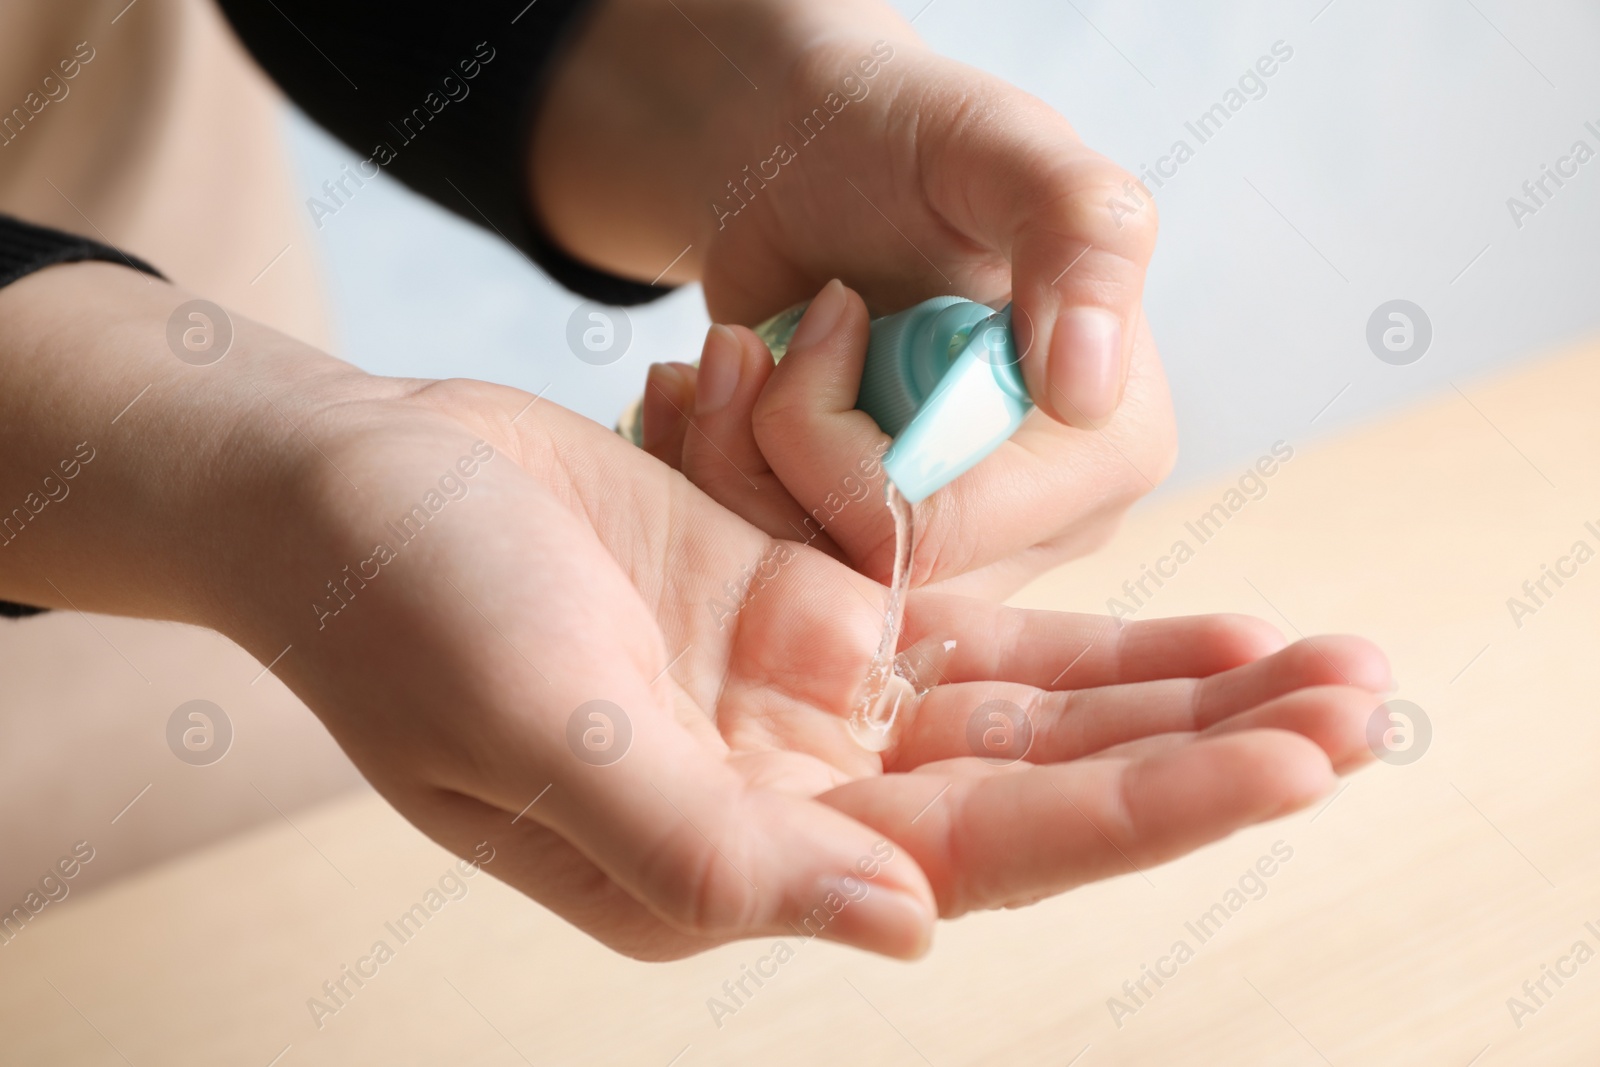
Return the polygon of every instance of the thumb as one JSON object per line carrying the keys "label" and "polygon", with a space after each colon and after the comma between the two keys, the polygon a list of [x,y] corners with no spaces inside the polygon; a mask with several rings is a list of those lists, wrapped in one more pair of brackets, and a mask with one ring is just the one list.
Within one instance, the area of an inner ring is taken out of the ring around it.
{"label": "thumb", "polygon": [[[935,911],[928,881],[909,857],[873,862],[881,835],[822,803],[760,784],[722,743],[714,724],[723,699],[733,708],[760,702],[757,694],[715,695],[703,706],[672,678],[737,678],[727,638],[699,637],[673,657],[633,580],[581,516],[516,507],[513,491],[484,499],[483,519],[533,558],[557,559],[583,582],[523,584],[501,573],[457,573],[456,603],[434,625],[468,635],[496,618],[495,633],[509,649],[546,648],[546,670],[498,647],[493,668],[473,671],[486,682],[472,697],[447,687],[430,698],[441,707],[476,703],[461,749],[430,782],[499,808],[506,820],[533,820],[559,835],[599,871],[670,927],[705,940],[791,934],[822,907],[822,936],[893,956],[916,956],[925,949]],[[800,549],[737,622],[739,637],[766,648],[803,646],[816,625],[783,611],[763,625],[763,611],[808,595],[831,640],[865,660],[882,617],[862,594],[872,586],[833,561]],[[717,586],[709,575],[725,566],[754,574],[772,543],[651,462],[650,477],[679,489],[672,520],[659,522],[642,553],[690,563],[669,573],[686,611]],[[590,453],[601,467],[641,462],[629,445],[596,426]],[[672,542],[681,539],[698,545],[699,558]],[[818,581],[818,567],[835,578]],[[866,673],[852,661],[852,678]]]}
{"label": "thumb", "polygon": [[[914,958],[926,950],[936,912],[931,886],[915,861],[884,848],[882,834],[815,800],[751,784],[689,732],[645,680],[614,670],[607,689],[617,697],[600,705],[614,717],[633,712],[626,757],[607,763],[556,748],[550,774],[557,787],[527,814],[557,832],[650,911],[680,932],[719,940],[763,936],[816,935],[894,957]],[[507,789],[496,804],[507,811],[521,796]]]}

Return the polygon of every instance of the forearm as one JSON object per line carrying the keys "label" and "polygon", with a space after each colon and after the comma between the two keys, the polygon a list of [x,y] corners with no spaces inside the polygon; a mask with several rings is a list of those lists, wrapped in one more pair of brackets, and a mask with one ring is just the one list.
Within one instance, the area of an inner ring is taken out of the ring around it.
{"label": "forearm", "polygon": [[743,167],[771,155],[774,141],[794,138],[784,119],[799,119],[839,82],[864,44],[881,39],[903,46],[917,40],[910,26],[890,8],[874,0],[599,0],[583,32],[569,44],[555,65],[536,124],[529,170],[535,212],[550,234],[572,254],[617,273],[650,280],[671,263],[663,282],[696,280],[717,219],[710,205],[728,194],[727,183],[744,178]]}
{"label": "forearm", "polygon": [[259,568],[261,543],[274,521],[282,522],[300,470],[318,459],[306,431],[344,390],[358,389],[366,377],[353,368],[242,318],[231,316],[233,338],[224,358],[204,367],[180,360],[168,343],[168,319],[192,294],[118,265],[86,263],[50,267],[0,289],[0,599],[34,605],[220,624],[232,609],[223,590],[237,587],[236,575]]}

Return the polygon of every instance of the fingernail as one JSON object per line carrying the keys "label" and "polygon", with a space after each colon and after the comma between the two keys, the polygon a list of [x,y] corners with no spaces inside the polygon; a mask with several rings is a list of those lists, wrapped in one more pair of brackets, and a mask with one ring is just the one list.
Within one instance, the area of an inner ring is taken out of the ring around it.
{"label": "fingernail", "polygon": [[830,333],[838,322],[845,305],[845,292],[843,284],[837,279],[833,279],[823,288],[807,309],[790,341],[790,348],[801,348],[818,343]]}
{"label": "fingernail", "polygon": [[697,378],[695,409],[697,415],[711,415],[725,408],[736,391],[742,372],[743,356],[742,347],[736,334],[726,326],[718,324],[710,327],[704,346]]}
{"label": "fingernail", "polygon": [[682,394],[687,380],[676,366],[666,363],[655,363],[648,368],[644,399],[644,416],[641,437],[641,446],[648,450],[660,443],[680,418]]}
{"label": "fingernail", "polygon": [[1112,414],[1117,404],[1121,387],[1121,323],[1117,317],[1103,308],[1078,307],[1063,311],[1057,321],[1051,344],[1049,375],[1055,405],[1067,407],[1059,414],[1077,421],[1098,422]]}
{"label": "fingernail", "polygon": [[[902,959],[920,958],[929,948],[934,917],[927,904],[913,895],[885,885],[850,877],[840,880],[824,880],[818,906],[811,914],[812,925],[807,927],[809,933],[822,933],[829,938]],[[821,924],[825,915],[827,919],[826,927]]]}

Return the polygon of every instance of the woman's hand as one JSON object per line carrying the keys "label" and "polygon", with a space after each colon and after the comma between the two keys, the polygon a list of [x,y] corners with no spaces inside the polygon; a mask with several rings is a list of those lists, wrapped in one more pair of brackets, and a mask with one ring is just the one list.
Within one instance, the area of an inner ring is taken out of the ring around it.
{"label": "woman's hand", "polygon": [[[1363,727],[1389,677],[1383,656],[1359,639],[1329,638],[1287,647],[1267,625],[1233,616],[1116,624],[1107,619],[1015,610],[930,592],[910,599],[907,642],[956,642],[927,697],[902,711],[888,751],[872,753],[853,741],[847,724],[879,637],[885,590],[818,551],[773,538],[720,507],[676,473],[589,421],[512,389],[467,382],[375,383],[371,402],[343,403],[314,420],[318,472],[275,529],[272,559],[240,585],[233,632],[264,660],[293,644],[275,670],[316,710],[374,784],[416,825],[463,856],[487,840],[497,854],[492,871],[612,947],[648,959],[683,955],[732,939],[809,931],[888,955],[915,956],[927,946],[934,916],[1022,903],[1170,857],[1323,796],[1336,775],[1368,759]],[[994,728],[1030,736],[1025,762],[997,765],[985,740]]]}
{"label": "woman's hand", "polygon": [[55,266],[0,289],[0,494],[34,512],[0,549],[0,598],[58,608],[117,612],[205,624],[238,640],[309,704],[376,787],[422,830],[466,858],[494,849],[493,872],[611,946],[640,957],[681,956],[733,938],[812,932],[875,951],[909,957],[925,948],[934,916],[1019,903],[1164,859],[1309,802],[1367,756],[1363,725],[1390,677],[1382,655],[1361,640],[1334,637],[1288,647],[1264,624],[1231,616],[1132,623],[1012,609],[925,591],[910,598],[907,642],[956,643],[925,699],[902,709],[886,752],[862,749],[847,728],[879,637],[885,590],[819,551],[775,539],[719,506],[677,473],[593,423],[508,387],[377,379],[237,316],[225,354],[182,352],[168,327],[191,324],[188,294],[118,266]]}
{"label": "woman's hand", "polygon": [[[698,366],[659,363],[650,370],[643,405],[643,440],[648,450],[683,473],[717,501],[774,537],[804,541],[884,583],[891,578],[895,549],[893,521],[883,501],[882,455],[890,443],[871,417],[854,408],[868,339],[868,316],[860,297],[836,281],[823,288],[799,326],[783,361],[776,366],[764,344],[745,327],[712,327]],[[918,505],[918,536],[912,571],[913,585],[936,584],[941,590],[1000,600],[1044,571],[1096,548],[1109,537],[1130,505],[1168,473],[1174,454],[1168,395],[1158,356],[1141,316],[1126,395],[1114,416],[1100,429],[1079,430],[1034,412],[1014,436],[977,466]]]}
{"label": "woman's hand", "polygon": [[842,277],[861,297],[824,288],[810,318],[829,311],[832,322],[796,345],[775,373],[747,332],[713,330],[700,374],[682,365],[655,368],[646,387],[649,448],[725,505],[774,536],[801,538],[884,581],[892,564],[892,528],[882,507],[832,507],[852,463],[880,436],[870,419],[853,411],[867,315],[898,310],[930,295],[955,294],[997,305],[1011,299],[1025,377],[1041,412],[984,464],[927,502],[914,579],[955,592],[1001,598],[1040,573],[1103,543],[1132,502],[1160,482],[1176,458],[1175,432],[1165,379],[1139,301],[1156,231],[1156,209],[1127,174],[1083,145],[1067,122],[1043,103],[998,79],[929,52],[899,15],[874,0],[603,0],[554,73],[532,151],[533,197],[546,226],[571,252],[607,268],[643,278],[700,279],[716,321],[753,324]]}
{"label": "woman's hand", "polygon": [[554,72],[532,150],[533,201],[546,226],[574,255],[642,279],[702,280],[714,320],[752,324],[811,295],[830,278],[844,278],[878,315],[946,293],[997,304],[1013,298],[1029,390],[1042,411],[1080,429],[1102,424],[1116,409],[1144,336],[1139,302],[1158,227],[1155,206],[1130,175],[1083,144],[1068,122],[1041,101],[990,75],[931,53],[893,10],[873,0],[604,0]]}

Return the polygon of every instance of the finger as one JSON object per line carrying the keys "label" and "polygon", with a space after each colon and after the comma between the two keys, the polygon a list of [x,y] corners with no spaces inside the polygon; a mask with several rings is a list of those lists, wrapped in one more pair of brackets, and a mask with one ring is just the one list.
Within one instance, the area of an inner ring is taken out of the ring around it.
{"label": "finger", "polygon": [[1031,416],[994,454],[922,504],[923,547],[918,551],[931,561],[929,582],[948,580],[953,591],[963,591],[962,576],[1000,562],[1026,549],[1024,580],[1055,565],[1091,552],[1108,541],[1133,502],[1156,487],[1172,469],[1177,450],[1170,394],[1148,324],[1141,313],[1137,325],[1126,390],[1114,415],[1097,429],[1080,429],[1058,423],[1042,412]]}
{"label": "finger", "polygon": [[810,305],[790,341],[786,356],[776,367],[753,412],[753,435],[771,468],[804,513],[807,529],[824,530],[853,562],[872,561],[872,576],[893,551],[894,524],[884,501],[884,477],[880,461],[890,441],[870,416],[856,408],[869,330],[868,312],[859,296],[836,280],[829,282]]}
{"label": "finger", "polygon": [[468,862],[457,869],[462,878],[475,877],[481,870],[507,883],[614,950],[634,958],[658,961],[682,958],[718,945],[719,939],[686,933],[668,924],[615,883],[601,869],[557,833],[531,819],[508,814],[499,808],[457,793],[437,792],[422,797],[390,796],[399,810],[429,837]]}
{"label": "finger", "polygon": [[804,543],[819,538],[820,531],[807,527],[805,513],[769,466],[753,434],[753,411],[773,371],[772,353],[751,330],[737,326],[713,325],[709,330],[702,353],[689,433],[683,443],[683,473],[712,499],[770,535]]}
{"label": "finger", "polygon": [[1200,717],[1207,722],[1217,721],[1244,708],[1251,707],[1288,692],[1312,686],[1343,686],[1363,689],[1373,693],[1386,693],[1395,687],[1387,656],[1375,645],[1363,638],[1347,635],[1329,635],[1300,640],[1251,665],[1209,678],[1200,698],[1205,706]]}
{"label": "finger", "polygon": [[[1313,741],[1327,754],[1334,772],[1343,776],[1376,757],[1366,738],[1366,723],[1382,696],[1354,687],[1328,686],[1292,691],[1244,712],[1223,718],[1202,731],[1201,736],[1212,736],[1249,730],[1274,729],[1297,733]],[[1143,737],[1117,744],[1083,757],[1087,759],[1135,759],[1163,752],[1194,742],[1195,733],[1175,732]]]}
{"label": "finger", "polygon": [[1097,879],[1146,869],[1245,827],[1304,807],[1326,793],[1336,781],[1325,752],[1304,737],[1275,730],[1254,730],[1198,740],[1168,751],[1133,760],[1100,760],[955,777],[938,770],[852,782],[820,798],[894,840],[925,870],[937,895],[942,917],[1033,900]]}
{"label": "finger", "polygon": [[908,862],[873,868],[870,894],[860,900],[847,888],[864,877],[860,865],[872,859],[879,835],[808,798],[745,786],[696,744],[674,744],[669,736],[677,726],[636,721],[633,746],[625,759],[610,767],[581,767],[556,776],[556,787],[532,811],[667,924],[697,939],[723,940],[791,932],[822,906],[835,913],[828,899],[845,896],[854,902],[827,925],[828,938],[896,957],[914,958],[927,948],[932,917],[931,893],[920,871]]}
{"label": "finger", "polygon": [[1335,764],[1350,758],[1352,739],[1363,738],[1366,720],[1381,699],[1369,690],[1296,678],[1263,661],[1233,672],[1259,674],[1261,699],[1238,703],[1252,687],[1236,684],[1220,699],[1212,694],[1217,679],[1176,679],[1057,692],[991,682],[942,685],[928,691],[922,699],[901,708],[894,746],[885,754],[885,770],[904,771],[938,761],[968,756],[1027,760],[1036,764],[1063,762],[1088,757],[1146,737],[1202,731],[1237,717],[1248,725],[1300,732],[1323,747]]}
{"label": "finger", "polygon": [[930,199],[958,228],[1003,251],[1011,263],[1014,316],[1029,389],[1037,405],[1057,419],[1080,428],[1098,425],[1112,414],[1120,399],[1142,298],[1145,273],[1156,242],[1157,212],[1149,193],[1122,168],[1084,146],[1068,123],[1040,100],[1008,93],[1002,105],[984,110],[965,105],[947,112],[956,118],[930,132],[926,169]]}
{"label": "finger", "polygon": [[1252,709],[1220,719],[1205,730],[1204,736],[1211,737],[1263,728],[1292,732],[1308,738],[1326,753],[1336,774],[1344,774],[1372,760],[1375,755],[1366,737],[1367,722],[1383,697],[1370,691],[1350,686],[1328,685],[1299,689],[1274,698]]}
{"label": "finger", "polygon": [[682,450],[689,423],[688,413],[695,403],[695,368],[681,363],[657,363],[648,368],[642,408],[641,446],[653,456],[675,469],[680,468]]}
{"label": "finger", "polygon": [[938,681],[957,682],[996,679],[1044,689],[1070,688],[1079,689],[1173,677],[1201,678],[1252,663],[1285,647],[1284,638],[1270,624],[1250,616],[1221,614],[1126,622],[1107,616],[1019,609],[933,591],[918,591],[909,598],[902,646],[954,638],[957,642],[948,660],[940,665]]}
{"label": "finger", "polygon": [[[919,541],[913,567],[914,584],[950,579],[1025,552],[1041,557],[1026,563],[1029,572],[1093,548],[1106,538],[1130,503],[1164,477],[1173,456],[1167,433],[1171,412],[1157,358],[1141,318],[1136,389],[1108,427],[1097,431],[1076,430],[1037,415],[977,466],[917,506]],[[831,282],[813,303],[755,409],[755,436],[773,469],[802,508],[825,527],[856,568],[886,582],[894,564],[894,523],[882,500],[884,477],[880,459],[890,442],[870,417],[855,408],[868,334],[867,312],[858,295]]]}

